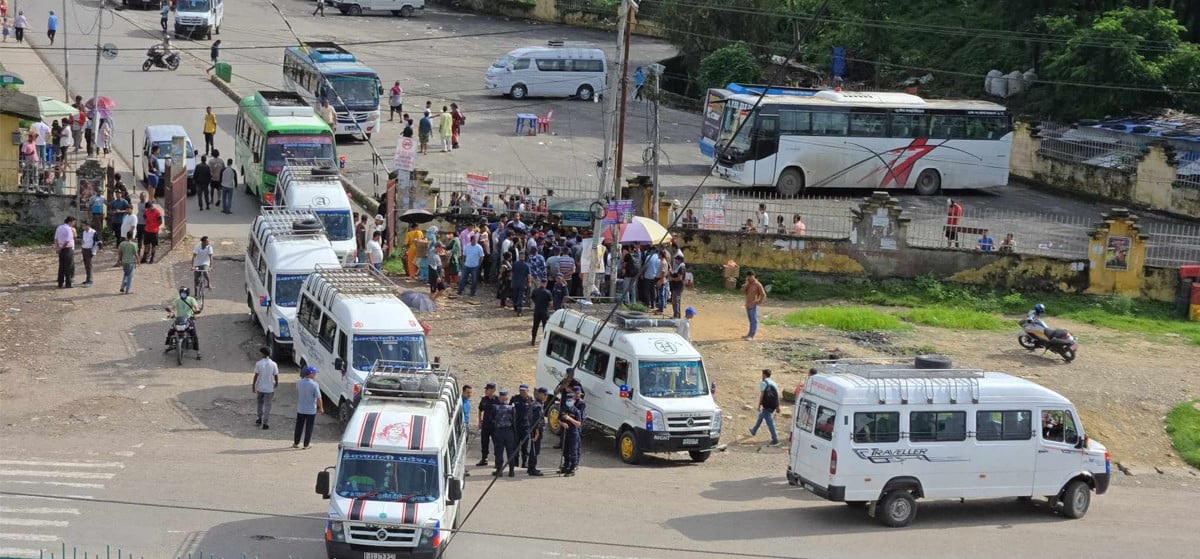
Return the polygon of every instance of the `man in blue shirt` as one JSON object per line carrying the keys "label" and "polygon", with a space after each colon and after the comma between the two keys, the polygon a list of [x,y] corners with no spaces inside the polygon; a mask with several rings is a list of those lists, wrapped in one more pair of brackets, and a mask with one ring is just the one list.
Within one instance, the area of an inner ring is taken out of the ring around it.
{"label": "man in blue shirt", "polygon": [[536,249],[529,251],[527,259],[531,276],[535,281],[535,285],[542,283],[546,283],[548,279],[545,258]]}
{"label": "man in blue shirt", "polygon": [[660,270],[660,260],[656,250],[652,248],[643,252],[644,265],[641,278],[639,280],[639,293],[642,304],[648,307],[654,307],[656,304],[656,283],[658,279]]}
{"label": "man in blue shirt", "polygon": [[314,378],[317,373],[317,368],[307,365],[301,372],[301,378],[297,383],[297,411],[293,448],[300,448],[301,439],[303,435],[303,449],[310,449],[310,442],[317,412],[323,413],[323,405],[319,386]]}
{"label": "man in blue shirt", "polygon": [[427,154],[427,147],[432,131],[432,121],[430,117],[431,113],[430,109],[426,109],[418,125],[418,129],[419,149],[418,153],[423,154]]}
{"label": "man in blue shirt", "polygon": [[634,73],[635,87],[635,93],[634,100],[642,100],[642,90],[645,84],[646,78],[646,74],[644,70],[641,66],[637,66]]}
{"label": "man in blue shirt", "polygon": [[463,250],[463,270],[459,282],[457,290],[458,295],[462,295],[468,282],[472,288],[470,294],[473,298],[476,294],[479,271],[484,255],[483,247],[478,244],[478,240],[476,235],[472,234],[469,238],[469,244]]}
{"label": "man in blue shirt", "polygon": [[992,252],[995,248],[994,240],[990,236],[989,231],[985,229],[982,235],[978,241],[978,249],[985,252]]}
{"label": "man in blue shirt", "polygon": [[47,25],[47,35],[49,39],[50,45],[54,44],[58,23],[58,16],[51,10],[49,14]]}

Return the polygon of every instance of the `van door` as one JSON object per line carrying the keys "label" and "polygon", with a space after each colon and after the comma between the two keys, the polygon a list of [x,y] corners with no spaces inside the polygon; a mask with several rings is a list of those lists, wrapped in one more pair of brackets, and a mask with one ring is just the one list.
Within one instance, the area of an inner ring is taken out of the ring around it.
{"label": "van door", "polygon": [[321,318],[318,328],[317,342],[314,347],[310,348],[309,364],[318,368],[317,379],[326,395],[336,404],[342,393],[343,378],[341,372],[334,369],[333,364],[335,345],[337,337],[338,327],[331,313],[325,312]]}
{"label": "van door", "polygon": [[260,274],[265,256],[261,254],[258,245],[252,242],[248,251],[248,257],[246,263],[246,281],[247,289],[251,297],[249,304],[251,308],[265,332],[269,329],[268,322],[270,318],[269,308],[261,306],[262,297],[269,294]]}
{"label": "van door", "polygon": [[355,398],[354,386],[356,380],[348,373],[352,364],[349,359],[349,341],[346,332],[339,330],[337,336],[336,353],[333,354],[334,360],[341,358],[345,371],[337,371],[341,379],[341,394],[353,403]]}
{"label": "van door", "polygon": [[1079,431],[1079,422],[1073,411],[1068,407],[1044,407],[1039,410],[1042,423],[1038,433],[1038,443],[1036,465],[1033,480],[1034,495],[1048,496],[1057,494],[1067,480],[1083,469],[1084,451],[1075,448],[1083,435]]}
{"label": "van door", "polygon": [[969,449],[976,476],[972,495],[978,497],[1032,496],[1033,478],[1041,442],[1035,433],[1032,418],[1035,411],[1031,408],[1023,409],[1018,405],[1012,409],[980,410],[975,411],[974,443]]}
{"label": "van door", "polygon": [[829,485],[829,468],[830,454],[833,448],[833,433],[836,421],[837,411],[831,404],[821,400],[803,398],[797,408],[792,426],[793,440],[791,450],[791,462],[793,473],[802,477],[810,483],[814,483],[824,487]]}
{"label": "van door", "polygon": [[142,179],[145,181],[149,169],[150,147],[151,144],[148,132],[145,132],[143,140],[142,165],[143,175]]}
{"label": "van door", "polygon": [[593,346],[585,352],[576,373],[575,378],[579,380],[585,392],[586,410],[587,415],[603,425],[613,426],[613,399],[616,394],[607,380],[611,357],[607,351]]}
{"label": "van door", "polygon": [[751,159],[755,161],[754,168],[754,185],[775,185],[775,179],[776,163],[778,159],[779,145],[779,115],[760,114],[756,120],[752,138],[753,142]]}

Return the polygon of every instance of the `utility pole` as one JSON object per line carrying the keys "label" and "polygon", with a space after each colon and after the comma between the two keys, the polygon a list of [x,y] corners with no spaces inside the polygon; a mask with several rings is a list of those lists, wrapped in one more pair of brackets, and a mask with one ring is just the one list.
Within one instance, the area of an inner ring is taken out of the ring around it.
{"label": "utility pole", "polygon": [[617,114],[616,153],[614,164],[614,192],[616,196],[620,197],[624,149],[624,139],[628,93],[628,73],[627,69],[633,16],[637,8],[637,4],[632,0],[623,0],[622,7],[624,21],[619,55],[620,61],[620,96],[617,102],[618,110]]}
{"label": "utility pole", "polygon": [[101,37],[103,25],[102,21],[107,2],[102,1],[98,10],[96,29],[96,52],[93,89],[93,105],[96,117],[92,119],[93,141],[93,145],[99,146],[100,139],[99,132],[100,111],[98,89],[102,48]]}
{"label": "utility pole", "polygon": [[655,63],[650,66],[654,89],[654,96],[652,100],[653,124],[651,171],[653,186],[653,210],[656,214],[658,209],[660,190],[659,186],[660,136],[659,95],[661,91],[661,77],[665,69],[663,65]]}
{"label": "utility pole", "polygon": [[[618,26],[617,61],[615,70],[610,69],[606,83],[606,103],[609,116],[616,117],[617,125],[606,122],[604,159],[601,165],[601,200],[607,190],[612,193],[612,199],[620,199],[626,103],[628,95],[627,89],[628,74],[627,70],[629,45],[631,33],[632,15],[638,6],[634,0],[623,0],[618,15]],[[616,298],[617,271],[620,265],[619,223],[613,227],[611,245],[609,251],[613,265],[610,276],[609,296]],[[615,141],[616,149],[614,161],[612,184],[608,182],[609,159],[612,155],[612,145]],[[614,96],[612,86],[615,75],[620,83],[619,92]],[[602,239],[601,228],[594,228],[596,238]]]}
{"label": "utility pole", "polygon": [[67,39],[67,35],[65,21],[67,6],[67,0],[63,0],[62,5],[62,14],[58,19],[61,36],[57,38],[62,42],[63,48],[64,70],[64,88],[66,100],[69,104],[71,100],[69,75],[69,65]]}

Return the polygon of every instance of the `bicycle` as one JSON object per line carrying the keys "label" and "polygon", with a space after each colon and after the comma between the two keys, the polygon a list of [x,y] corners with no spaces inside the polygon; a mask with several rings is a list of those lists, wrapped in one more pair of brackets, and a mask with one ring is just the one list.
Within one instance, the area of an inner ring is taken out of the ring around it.
{"label": "bicycle", "polygon": [[203,308],[205,297],[205,291],[211,288],[211,279],[209,275],[209,265],[194,266],[194,287],[193,292],[196,296],[198,302]]}

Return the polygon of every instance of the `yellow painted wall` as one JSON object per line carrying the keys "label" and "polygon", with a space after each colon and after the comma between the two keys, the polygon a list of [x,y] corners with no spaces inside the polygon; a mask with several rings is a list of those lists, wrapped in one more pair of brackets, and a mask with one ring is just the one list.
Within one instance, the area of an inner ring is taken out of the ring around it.
{"label": "yellow painted wall", "polygon": [[978,268],[965,269],[950,277],[950,281],[968,284],[1022,290],[1031,288],[1040,289],[1052,289],[1066,293],[1078,292],[1077,281],[1082,270],[1083,263],[1041,256],[1012,254]]}
{"label": "yellow painted wall", "polygon": [[698,232],[689,239],[685,237],[679,239],[689,263],[718,266],[733,260],[743,269],[766,270],[781,270],[861,276],[868,274],[861,264],[848,255],[838,252],[837,242],[789,239],[785,237],[777,237],[791,242],[785,251],[774,245],[775,236],[764,237],[726,233],[712,233]]}
{"label": "yellow painted wall", "polygon": [[1145,267],[1140,292],[1141,298],[1174,303],[1180,281],[1179,270],[1174,268]]}
{"label": "yellow painted wall", "polygon": [[[1106,220],[1104,225],[1096,231],[1089,242],[1089,284],[1088,293],[1100,295],[1119,295],[1131,297],[1137,297],[1141,295],[1146,250],[1145,241],[1140,235],[1134,221],[1119,217]],[[1125,270],[1116,269],[1108,264],[1112,256],[1108,250],[1110,237],[1126,237],[1130,239],[1130,246],[1127,252]]]}
{"label": "yellow painted wall", "polygon": [[13,132],[20,131],[18,118],[13,116],[0,114],[0,189],[15,191],[18,179],[19,146],[12,145],[11,137]]}

